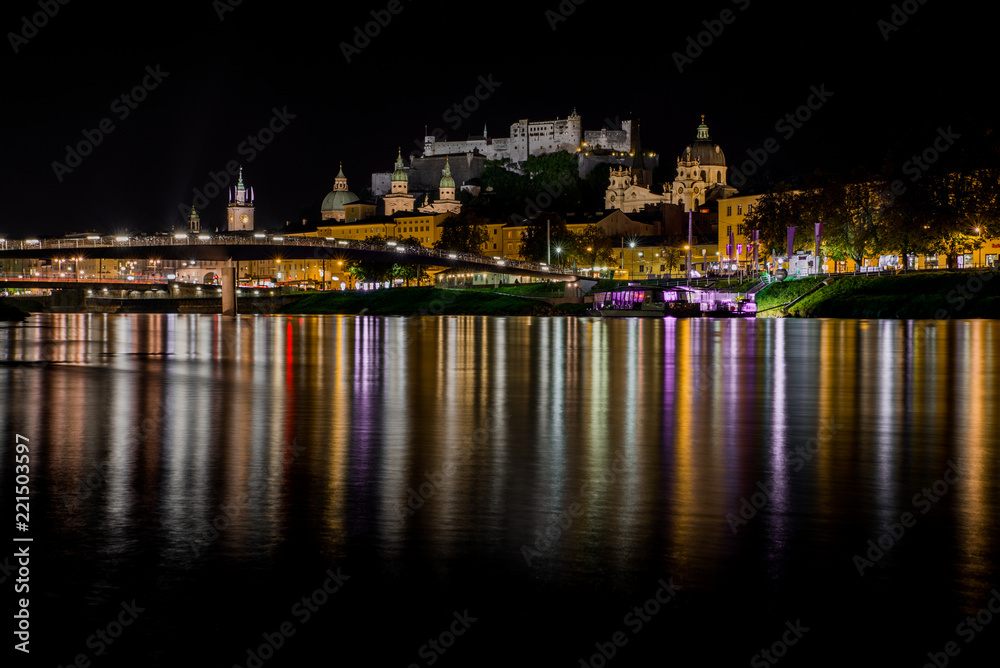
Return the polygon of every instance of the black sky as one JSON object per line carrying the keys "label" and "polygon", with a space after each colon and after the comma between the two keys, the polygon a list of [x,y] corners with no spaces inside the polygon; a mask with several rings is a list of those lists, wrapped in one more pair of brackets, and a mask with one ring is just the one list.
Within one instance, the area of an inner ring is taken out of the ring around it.
{"label": "black sky", "polygon": [[[692,139],[701,114],[732,165],[772,136],[780,146],[764,166],[770,178],[879,163],[890,146],[917,151],[931,144],[939,127],[965,128],[992,122],[993,59],[988,18],[955,2],[905,3],[914,13],[886,38],[878,23],[891,17],[894,3],[765,3],[759,0],[718,0],[684,7],[680,3],[562,2],[575,11],[553,29],[546,11],[558,12],[559,2],[437,5],[401,0],[401,11],[348,64],[340,46],[389,3],[241,2],[220,18],[221,1],[184,4],[100,4],[70,1],[14,51],[10,33],[23,33],[23,20],[40,12],[39,2],[15,1],[5,6],[3,59],[4,103],[0,236],[13,238],[78,231],[163,230],[182,221],[177,210],[231,160],[243,161],[247,182],[256,189],[258,229],[307,216],[314,219],[342,160],[352,190],[370,185],[370,172],[391,170],[397,146],[410,150],[425,128],[442,127],[452,139],[480,133],[485,122],[492,136],[507,136],[513,120],[565,117],[575,106],[588,129],[599,129],[607,117],[640,120],[644,144],[670,164]],[[51,165],[107,118],[115,127],[74,170],[58,179]],[[461,126],[453,130],[443,114],[490,76],[501,84]],[[776,129],[777,121],[807,101],[814,86],[833,94],[792,137]],[[680,73],[673,57],[725,10],[733,19]],[[239,145],[270,122],[275,108],[295,116],[251,161]],[[167,74],[124,119],[120,98],[157,67]],[[222,226],[226,196],[218,194],[202,212],[204,227]]]}

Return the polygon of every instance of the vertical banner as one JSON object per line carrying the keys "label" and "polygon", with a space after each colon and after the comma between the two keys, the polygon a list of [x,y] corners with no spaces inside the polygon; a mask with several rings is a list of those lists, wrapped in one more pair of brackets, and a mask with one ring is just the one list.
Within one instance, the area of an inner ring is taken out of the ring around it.
{"label": "vertical banner", "polygon": [[823,273],[823,259],[821,255],[821,241],[823,222],[819,222],[815,224],[815,239],[814,262],[817,274]]}
{"label": "vertical banner", "polygon": [[729,243],[727,247],[727,260],[731,263],[733,259],[733,251],[735,248],[734,234],[730,229],[729,234]]}
{"label": "vertical banner", "polygon": [[693,210],[689,212],[688,242],[688,249],[686,261],[686,271],[688,278],[688,285],[690,285],[690,281],[692,269],[691,265],[692,249],[693,214]]}
{"label": "vertical banner", "polygon": [[753,249],[753,268],[755,272],[757,270],[759,258],[758,259],[759,237],[759,231],[754,229],[752,233]]}
{"label": "vertical banner", "polygon": [[794,253],[794,242],[796,226],[788,226],[787,229],[787,259],[790,264],[791,258]]}

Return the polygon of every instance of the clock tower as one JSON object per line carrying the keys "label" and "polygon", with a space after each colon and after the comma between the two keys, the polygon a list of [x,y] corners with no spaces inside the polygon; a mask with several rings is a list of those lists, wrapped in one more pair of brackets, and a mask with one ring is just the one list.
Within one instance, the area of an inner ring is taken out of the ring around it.
{"label": "clock tower", "polygon": [[237,186],[230,191],[230,199],[227,209],[227,231],[254,231],[254,201],[253,190],[245,187],[242,177],[242,166],[240,168]]}

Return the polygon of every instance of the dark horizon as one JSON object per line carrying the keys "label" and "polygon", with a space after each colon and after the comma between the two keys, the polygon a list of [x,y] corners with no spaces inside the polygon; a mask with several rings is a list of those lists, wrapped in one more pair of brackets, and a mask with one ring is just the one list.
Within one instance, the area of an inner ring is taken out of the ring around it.
{"label": "dark horizon", "polygon": [[[746,0],[674,10],[663,20],[643,20],[656,9],[590,1],[561,16],[558,3],[506,5],[488,18],[434,12],[408,2],[359,6],[323,13],[304,3],[283,5],[281,15],[244,1],[219,15],[220,1],[193,9],[169,7],[153,20],[135,17],[133,9],[64,4],[26,39],[26,24],[41,11],[38,2],[19,2],[7,12],[6,80],[16,102],[9,108],[1,179],[11,196],[0,236],[10,238],[125,229],[152,232],[183,223],[179,211],[233,160],[243,165],[246,184],[255,188],[258,229],[317,217],[341,162],[352,191],[371,186],[371,172],[390,171],[398,146],[408,155],[424,133],[440,127],[452,139],[483,133],[503,138],[517,119],[549,120],[577,110],[587,131],[617,117],[641,123],[644,149],[657,151],[667,168],[693,139],[701,114],[732,168],[772,137],[780,144],[763,169],[770,179],[863,166],[878,168],[888,152],[907,154],[930,145],[941,127],[960,133],[989,124],[987,90],[974,66],[984,54],[986,22],[971,22],[949,5],[916,3],[898,27],[889,22],[901,4],[811,7],[807,16]],[[448,110],[476,91],[482,76],[499,84],[457,128]],[[819,89],[830,93],[799,128],[781,122]],[[199,212],[206,230],[224,225],[225,193]],[[379,18],[385,23],[362,49],[345,48],[365,25]],[[66,148],[96,138],[91,153],[71,168]],[[244,141],[268,126],[281,126],[271,141],[255,148]],[[128,31],[117,27],[123,12],[131,22]],[[136,85],[143,100],[131,100]],[[614,31],[615,21],[631,27]]]}

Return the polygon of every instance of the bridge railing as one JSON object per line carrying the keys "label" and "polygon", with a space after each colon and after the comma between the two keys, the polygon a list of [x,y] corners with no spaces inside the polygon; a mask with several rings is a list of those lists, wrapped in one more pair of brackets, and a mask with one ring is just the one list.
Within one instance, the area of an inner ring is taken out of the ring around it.
{"label": "bridge railing", "polygon": [[36,239],[0,241],[0,250],[63,250],[71,253],[78,249],[135,247],[141,248],[179,246],[250,245],[282,245],[305,246],[404,253],[438,259],[444,259],[539,272],[560,273],[543,264],[507,258],[501,259],[469,253],[459,253],[420,246],[406,246],[390,243],[375,243],[357,240],[347,240],[328,237],[308,237],[258,234],[252,235],[209,235],[181,234],[170,236],[133,237],[113,236],[90,237],[82,239]]}

